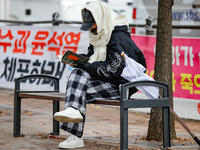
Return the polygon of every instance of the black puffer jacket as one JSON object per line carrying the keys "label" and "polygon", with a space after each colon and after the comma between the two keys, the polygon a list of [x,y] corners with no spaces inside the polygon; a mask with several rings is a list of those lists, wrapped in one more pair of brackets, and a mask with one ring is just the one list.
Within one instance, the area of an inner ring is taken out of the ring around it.
{"label": "black puffer jacket", "polygon": [[[120,76],[125,66],[125,62],[121,54],[123,52],[136,61],[141,64],[146,68],[146,62],[143,54],[139,48],[136,45],[131,38],[129,33],[127,31],[127,26],[116,26],[112,33],[111,38],[108,44],[107,45],[107,53],[106,60],[104,61],[97,61],[92,63],[91,65],[91,69],[89,73],[90,73],[93,79],[97,79],[106,81],[114,83],[117,85],[129,82],[129,81]],[[90,57],[93,53],[93,47],[91,44],[88,48],[88,52],[87,56]]]}

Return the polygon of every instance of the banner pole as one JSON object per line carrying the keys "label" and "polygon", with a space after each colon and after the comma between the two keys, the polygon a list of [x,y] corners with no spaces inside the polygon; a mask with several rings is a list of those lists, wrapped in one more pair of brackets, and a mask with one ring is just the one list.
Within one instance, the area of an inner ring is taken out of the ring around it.
{"label": "banner pole", "polygon": [[175,113],[171,107],[170,106],[170,110],[171,112],[179,122],[187,131],[192,137],[196,142],[199,146],[200,145],[200,141],[197,136],[193,135],[195,134],[191,132],[191,131],[186,125],[180,117]]}

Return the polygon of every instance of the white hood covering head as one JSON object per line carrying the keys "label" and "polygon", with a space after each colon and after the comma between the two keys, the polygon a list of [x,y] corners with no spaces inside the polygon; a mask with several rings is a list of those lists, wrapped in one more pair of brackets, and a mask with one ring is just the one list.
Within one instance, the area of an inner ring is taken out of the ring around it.
{"label": "white hood covering head", "polygon": [[110,39],[112,31],[113,31],[115,26],[119,26],[126,25],[128,26],[128,20],[125,15],[118,15],[111,9],[110,8],[107,3],[103,2],[91,2],[83,8],[82,11],[85,9],[89,10],[92,14],[97,25],[97,34],[92,33],[89,29],[89,41],[94,47],[94,53],[90,58],[89,62],[91,63],[95,61],[104,61],[106,58],[106,46],[108,43]]}

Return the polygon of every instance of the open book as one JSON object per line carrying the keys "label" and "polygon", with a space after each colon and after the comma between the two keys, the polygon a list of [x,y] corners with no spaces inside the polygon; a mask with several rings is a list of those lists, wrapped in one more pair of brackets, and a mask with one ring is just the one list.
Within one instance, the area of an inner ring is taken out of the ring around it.
{"label": "open book", "polygon": [[76,60],[77,61],[84,63],[88,62],[89,58],[90,57],[88,57],[81,55],[78,54],[68,50],[67,49],[63,55],[57,55],[56,59],[57,57],[60,61],[62,63],[68,64],[73,66],[77,66]]}

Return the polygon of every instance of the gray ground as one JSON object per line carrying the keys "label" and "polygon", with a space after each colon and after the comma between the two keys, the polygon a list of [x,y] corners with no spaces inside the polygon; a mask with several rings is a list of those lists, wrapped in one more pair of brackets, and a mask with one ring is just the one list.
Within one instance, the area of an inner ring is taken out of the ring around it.
{"label": "gray ground", "polygon": [[[60,135],[56,136],[51,136],[52,128],[52,102],[50,101],[43,100],[23,99],[22,101],[21,134],[26,135],[23,137],[13,137],[13,94],[8,91],[0,90],[0,149],[5,150],[9,149],[13,150],[17,149],[22,150],[33,150],[37,149],[44,150],[58,149],[58,144],[68,137],[68,133],[61,130]],[[89,150],[87,149],[96,150],[106,150],[111,149],[116,150],[120,149],[119,140],[120,129],[119,122],[119,108],[114,108],[89,104],[87,106],[87,112],[86,121],[83,138],[84,138],[85,147],[79,150]],[[129,149],[136,150],[155,150],[162,149],[162,142],[150,141],[145,141],[148,127],[149,115],[140,113],[129,112]],[[172,145],[171,149],[184,150],[190,149],[195,150],[200,150],[200,148],[183,127],[176,120],[175,125],[178,138],[177,140],[172,140]],[[189,120],[184,120],[186,124],[197,137],[200,138],[200,122]],[[64,106],[64,103],[61,103],[61,110]]]}

